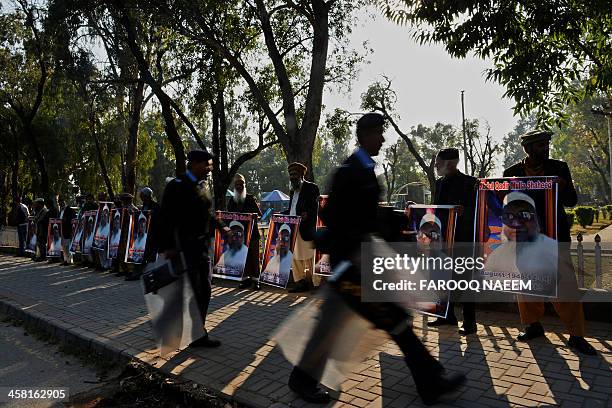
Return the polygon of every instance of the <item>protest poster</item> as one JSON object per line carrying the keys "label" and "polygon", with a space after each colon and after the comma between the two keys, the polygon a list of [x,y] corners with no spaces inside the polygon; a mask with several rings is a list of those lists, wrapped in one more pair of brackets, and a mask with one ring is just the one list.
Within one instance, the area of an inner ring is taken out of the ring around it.
{"label": "protest poster", "polygon": [[94,249],[102,251],[107,251],[108,240],[110,233],[110,211],[114,208],[114,203],[110,202],[100,202],[99,207],[97,211],[97,217],[96,221],[94,237],[92,247]]}
{"label": "protest poster", "polygon": [[81,216],[80,218],[76,218],[72,220],[73,226],[73,231],[70,248],[70,251],[72,254],[81,253],[82,249],[82,243],[83,233],[85,226],[85,217]]}
{"label": "protest poster", "polygon": [[[331,267],[329,259],[329,254],[322,253],[320,249],[316,247],[315,254],[315,267],[314,274],[325,276],[331,276]],[[316,227],[317,234],[325,233],[326,227],[320,215],[322,211],[325,207],[328,201],[328,195],[320,195],[318,198],[318,205]]]}
{"label": "protest poster", "polygon": [[475,229],[475,241],[481,243],[477,248],[478,256],[485,258],[484,269],[480,272],[482,280],[497,281],[518,280],[531,287],[516,291],[501,289],[506,292],[547,297],[557,297],[558,250],[557,235],[557,194],[558,188],[556,177],[515,177],[480,179],[478,187]]}
{"label": "protest poster", "polygon": [[[408,230],[415,236],[417,256],[423,256],[433,259],[437,258],[444,259],[453,255],[453,248],[457,214],[456,207],[451,205],[411,205],[406,208],[405,212],[408,219]],[[417,303],[417,310],[423,314],[446,318],[449,309],[450,295],[450,290],[440,290],[428,294],[429,299]],[[428,267],[423,270],[423,277],[431,281],[449,281],[453,279],[453,270],[444,268],[432,261],[433,267]]]}
{"label": "protest poster", "polygon": [[57,258],[61,257],[62,249],[62,220],[59,218],[50,218],[49,221],[47,239],[47,258]]}
{"label": "protest poster", "polygon": [[34,216],[29,216],[28,219],[27,235],[25,252],[35,254],[36,252],[37,235],[36,234],[36,224],[34,220]]}
{"label": "protest poster", "polygon": [[121,237],[121,228],[125,211],[124,209],[111,209],[111,223],[110,228],[108,249],[107,257],[110,259],[116,259],[120,243]]}
{"label": "protest poster", "polygon": [[90,255],[93,244],[95,232],[95,227],[98,211],[96,210],[91,210],[83,212],[83,222],[84,224],[82,238],[82,247],[81,253],[85,255]]}
{"label": "protest poster", "polygon": [[262,268],[262,272],[258,282],[278,287],[286,288],[289,280],[293,256],[293,251],[297,235],[297,231],[301,217],[285,215],[275,214],[271,218],[264,254]]}
{"label": "protest poster", "polygon": [[130,219],[128,233],[128,249],[125,255],[125,262],[128,263],[140,264],[144,262],[145,251],[150,221],[150,211],[136,211],[130,214]]}
{"label": "protest poster", "polygon": [[213,276],[233,280],[242,280],[248,253],[249,246],[256,218],[256,214],[217,211],[218,218],[222,221],[230,228],[230,232],[226,235],[217,229],[215,234],[214,257],[214,265]]}

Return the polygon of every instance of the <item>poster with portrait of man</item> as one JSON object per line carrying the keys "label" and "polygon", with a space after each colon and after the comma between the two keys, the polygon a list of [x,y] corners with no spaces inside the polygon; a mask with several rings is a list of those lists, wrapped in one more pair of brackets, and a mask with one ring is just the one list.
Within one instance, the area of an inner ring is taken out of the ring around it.
{"label": "poster with portrait of man", "polygon": [[93,247],[94,238],[95,232],[95,228],[98,211],[96,210],[89,211],[85,211],[83,214],[84,221],[84,225],[82,243],[82,249],[81,253],[84,255],[90,255]]}
{"label": "poster with portrait of man", "polygon": [[293,251],[297,235],[297,230],[302,217],[276,214],[271,218],[262,265],[262,271],[258,282],[282,288],[286,288],[289,280],[293,256]]}
{"label": "poster with portrait of man", "polygon": [[555,177],[514,177],[480,179],[478,187],[475,229],[475,240],[482,244],[477,247],[478,256],[485,258],[484,268],[481,273],[483,280],[497,281],[514,280],[530,284],[531,288],[522,288],[518,290],[501,290],[512,293],[550,297],[557,297],[557,279],[559,250],[557,240],[557,197],[558,185]]}
{"label": "poster with portrait of man", "polygon": [[128,263],[140,264],[144,262],[145,253],[150,221],[150,211],[136,211],[130,215],[130,220],[128,234],[128,248],[125,255],[125,262]]}
{"label": "poster with portrait of man", "polygon": [[35,254],[36,252],[36,244],[37,240],[36,229],[36,224],[33,216],[29,216],[28,219],[25,252]]}
{"label": "poster with portrait of man", "polygon": [[107,251],[108,240],[110,233],[110,228],[111,224],[110,219],[110,213],[114,206],[114,203],[110,202],[100,202],[99,207],[97,213],[97,217],[93,242],[92,248],[98,250],[103,251]]}
{"label": "poster with portrait of man", "polygon": [[108,241],[107,256],[110,259],[116,259],[118,251],[121,238],[121,228],[125,211],[124,209],[117,209],[115,208],[111,210],[110,221],[110,228]]}
{"label": "poster with portrait of man", "polygon": [[61,257],[62,251],[62,220],[59,218],[50,218],[49,221],[47,239],[47,258],[57,258]]}
{"label": "poster with portrait of man", "polygon": [[[73,231],[70,248],[70,252],[73,254],[82,253],[82,246],[83,234],[85,227],[86,220],[84,216],[79,217],[81,218],[75,218],[73,221]],[[76,227],[74,226],[76,221]]]}
{"label": "poster with portrait of man", "polygon": [[[408,221],[408,230],[415,236],[416,246],[416,256],[426,258],[443,260],[453,256],[454,237],[457,217],[457,207],[450,205],[410,205],[405,211]],[[417,310],[424,314],[445,318],[448,312],[451,291],[445,290],[427,293],[429,298],[417,303]],[[448,281],[453,279],[453,269],[445,269],[439,263],[431,262],[423,271],[423,277],[431,281]]]}
{"label": "poster with portrait of man", "polygon": [[[318,275],[325,276],[331,276],[331,267],[329,259],[329,254],[323,253],[320,249],[316,248],[315,251],[315,268],[314,273]],[[318,206],[316,226],[316,230],[318,234],[322,233],[326,228],[324,223],[320,216],[321,212],[325,207],[327,203],[328,199],[328,195],[320,195],[318,198]]]}
{"label": "poster with portrait of man", "polygon": [[213,276],[233,280],[242,280],[245,266],[247,258],[250,241],[254,226],[255,214],[217,211],[217,217],[229,227],[230,231],[227,235],[218,230],[215,235],[214,258],[214,265]]}

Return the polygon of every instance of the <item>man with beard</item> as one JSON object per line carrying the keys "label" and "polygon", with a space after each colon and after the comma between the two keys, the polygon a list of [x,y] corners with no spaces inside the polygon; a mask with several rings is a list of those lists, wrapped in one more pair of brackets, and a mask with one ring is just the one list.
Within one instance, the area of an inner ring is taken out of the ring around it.
{"label": "man with beard", "polygon": [[143,261],[147,240],[148,233],[147,232],[147,217],[142,211],[138,216],[138,218],[135,226],[136,230],[136,233],[131,251],[131,255],[132,261],[138,263]]}
{"label": "man with beard", "polygon": [[[458,388],[466,379],[463,375],[445,377],[443,366],[432,356],[415,334],[410,324],[411,317],[404,305],[388,302],[361,302],[361,265],[354,258],[361,258],[361,244],[378,231],[377,223],[378,205],[381,189],[376,176],[374,157],[378,155],[384,141],[384,116],[377,113],[367,113],[357,121],[357,139],[360,147],[337,170],[333,177],[327,204],[321,214],[329,235],[325,239],[329,253],[334,277],[329,283],[330,287],[347,306],[367,320],[376,328],[386,331],[399,347],[412,374],[418,393],[426,404],[431,404],[444,395]],[[334,338],[344,322],[334,320],[333,310],[328,314],[323,303],[322,317],[305,348],[301,359],[292,371],[288,386],[307,402],[326,403],[330,400],[329,394],[321,389],[318,385],[325,368],[330,348],[327,339]]]}
{"label": "man with beard", "polygon": [[[454,256],[471,256],[472,248],[465,244],[474,242],[474,216],[476,197],[476,189],[477,179],[471,176],[463,174],[457,167],[459,160],[459,151],[454,148],[448,148],[439,151],[435,160],[436,173],[441,177],[436,180],[434,198],[432,204],[437,205],[453,205],[458,206],[458,215],[456,223],[454,238],[455,247]],[[463,312],[463,323],[458,332],[462,335],[476,334],[477,328],[474,302],[461,301]],[[427,323],[430,327],[448,325],[457,325],[453,302],[450,302],[447,318],[438,318]],[[470,276],[460,276],[455,274],[453,278],[457,280],[462,279],[470,279]],[[451,297],[461,297],[461,292],[456,290]]]}
{"label": "man with beard", "polygon": [[228,243],[228,248],[223,252],[216,266],[224,269],[224,274],[235,277],[239,277],[242,273],[247,258],[248,248],[244,243],[245,235],[244,226],[239,221],[232,221],[229,225],[230,230]]}
{"label": "man with beard", "polygon": [[[556,176],[558,181],[557,226],[557,241],[562,245],[559,254],[559,265],[567,265],[568,269],[564,269],[560,279],[577,290],[577,285],[569,253],[569,245],[571,241],[570,229],[565,214],[565,206],[573,206],[577,204],[577,195],[567,163],[549,158],[549,148],[552,132],[544,130],[533,130],[521,135],[521,144],[527,156],[524,160],[512,166],[504,171],[503,177],[521,177]],[[557,313],[566,325],[570,335],[568,345],[587,355],[596,355],[596,350],[584,339],[585,331],[584,315],[582,303],[572,301],[552,302]],[[516,337],[520,341],[527,341],[544,335],[544,329],[539,321],[544,313],[544,302],[523,301],[519,298],[518,304],[522,323],[529,325]],[[535,207],[544,210],[544,203],[535,202]]]}
{"label": "man with beard", "polygon": [[54,223],[51,227],[51,239],[49,243],[48,256],[51,257],[60,257],[61,255],[62,244],[61,241],[61,235],[59,229],[59,225]]}
{"label": "man with beard", "polygon": [[113,211],[113,216],[111,228],[111,234],[109,239],[109,243],[108,256],[111,260],[116,258],[121,236],[121,215],[122,209],[120,208]]}
{"label": "man with beard", "polygon": [[261,280],[273,283],[285,287],[289,278],[289,273],[294,255],[290,249],[291,243],[291,230],[290,226],[286,224],[282,224],[278,231],[275,254],[267,264]]}
{"label": "man with beard", "polygon": [[303,292],[308,290],[314,286],[318,286],[320,282],[317,276],[313,275],[314,269],[314,238],[316,227],[316,222],[318,205],[319,189],[316,184],[304,179],[307,167],[301,163],[295,162],[288,165],[289,178],[291,188],[289,210],[285,212],[291,215],[297,215],[301,217],[295,243],[292,265],[292,270],[295,286],[288,292],[293,293]]}
{"label": "man with beard", "polygon": [[[241,282],[239,286],[242,290],[250,287],[254,290],[259,290],[260,286],[258,280],[260,269],[259,262],[260,233],[256,220],[253,226],[253,230],[248,249],[248,254],[244,272],[246,279]],[[240,174],[236,174],[234,178],[234,196],[228,200],[227,210],[231,212],[246,213],[257,214],[258,219],[263,215],[254,196],[247,193],[244,176]]]}
{"label": "man with beard", "polygon": [[[178,176],[167,184],[162,198],[160,214],[159,252],[167,259],[178,259],[180,251],[184,256],[187,272],[204,325],[211,295],[211,277],[209,253],[209,245],[214,228],[220,229],[225,233],[229,233],[229,228],[225,227],[213,214],[213,203],[209,192],[200,187],[200,182],[206,180],[213,167],[213,155],[206,151],[198,150],[191,150],[187,156],[188,161],[186,174]],[[210,339],[204,326],[205,336],[191,343],[190,347],[218,347],[221,343],[217,340]]]}

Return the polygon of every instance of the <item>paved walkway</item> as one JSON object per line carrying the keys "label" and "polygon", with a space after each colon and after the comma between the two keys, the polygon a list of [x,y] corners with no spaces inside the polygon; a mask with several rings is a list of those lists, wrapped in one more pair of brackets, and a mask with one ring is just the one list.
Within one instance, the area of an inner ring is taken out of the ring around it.
{"label": "paved walkway", "polygon": [[[291,367],[268,336],[292,309],[309,298],[267,290],[256,292],[244,291],[223,283],[213,289],[208,326],[214,336],[224,342],[218,350],[186,350],[165,361],[157,358],[139,281],[126,282],[107,273],[100,273],[84,267],[61,267],[56,264],[33,263],[26,259],[0,255],[0,303],[19,308],[45,322],[65,331],[64,335],[87,339],[93,350],[103,347],[146,361],[166,371],[207,386],[240,402],[256,407],[279,406],[301,407],[309,405],[297,399],[285,384]],[[470,381],[447,406],[478,407],[557,405],[572,407],[612,407],[612,324],[589,323],[590,342],[600,351],[597,357],[579,357],[565,345],[567,339],[557,318],[546,318],[547,337],[526,345],[513,341],[519,327],[518,315],[480,311],[478,336],[459,337],[454,328],[426,329],[420,316],[415,318],[416,332],[450,372],[466,372]],[[343,384],[343,392],[335,395],[334,406],[389,407],[421,406],[411,376],[394,344],[389,342],[377,348],[378,354],[360,364]]]}

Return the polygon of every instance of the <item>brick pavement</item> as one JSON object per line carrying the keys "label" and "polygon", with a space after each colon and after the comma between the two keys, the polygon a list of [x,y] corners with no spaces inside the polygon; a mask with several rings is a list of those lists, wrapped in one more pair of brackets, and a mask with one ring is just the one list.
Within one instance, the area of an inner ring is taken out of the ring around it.
{"label": "brick pavement", "polygon": [[[268,336],[289,312],[308,298],[268,289],[258,292],[239,290],[233,284],[221,282],[214,287],[207,327],[215,337],[224,342],[219,349],[185,350],[164,360],[157,357],[139,282],[126,282],[108,273],[100,273],[84,267],[62,267],[55,264],[33,263],[25,259],[0,254],[0,304],[22,310],[35,318],[40,325],[52,330],[66,341],[85,340],[92,350],[110,350],[128,357],[135,357],[181,377],[204,385],[233,399],[251,406],[284,406],[301,407],[310,405],[298,399],[286,386],[290,366]],[[415,319],[416,332],[450,372],[461,371],[467,374],[470,382],[446,406],[477,407],[559,405],[570,407],[612,407],[612,324],[589,322],[589,340],[601,354],[595,357],[578,356],[566,346],[566,336],[558,319],[545,317],[546,337],[527,345],[513,341],[520,327],[517,314],[483,311],[478,313],[479,323],[478,336],[460,337],[452,328],[428,329],[419,315]],[[343,392],[335,395],[334,406],[384,407],[421,406],[411,376],[394,344],[389,342],[377,348],[378,354],[358,365],[342,385]]]}

